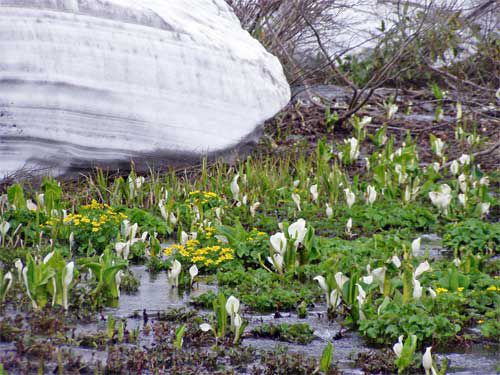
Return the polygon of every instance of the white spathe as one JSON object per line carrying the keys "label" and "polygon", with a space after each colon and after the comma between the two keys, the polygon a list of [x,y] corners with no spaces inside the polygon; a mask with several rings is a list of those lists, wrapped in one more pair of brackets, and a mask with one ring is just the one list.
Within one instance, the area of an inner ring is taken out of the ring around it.
{"label": "white spathe", "polygon": [[0,111],[2,115],[0,131],[0,178],[21,168],[54,167],[53,173],[62,173],[71,168],[82,168],[98,161],[105,165],[130,162],[130,158],[165,161],[172,155],[198,156],[202,154],[228,150],[244,142],[254,140],[256,128],[286,105],[290,97],[290,89],[278,60],[266,51],[262,45],[242,29],[238,20],[224,0],[90,0],[84,1],[0,0],[0,48],[3,52],[0,67]]}

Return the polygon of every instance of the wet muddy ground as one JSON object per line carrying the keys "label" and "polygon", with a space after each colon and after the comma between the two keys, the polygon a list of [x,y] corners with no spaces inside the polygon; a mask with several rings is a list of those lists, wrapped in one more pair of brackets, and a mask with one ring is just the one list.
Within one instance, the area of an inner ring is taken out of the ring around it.
{"label": "wet muddy ground", "polygon": [[[68,338],[76,338],[82,341],[82,337],[105,335],[109,316],[114,316],[117,321],[121,320],[126,321],[126,327],[128,331],[138,330],[139,334],[136,342],[130,343],[105,341],[99,347],[65,344],[56,345],[59,351],[66,352],[83,364],[90,365],[90,368],[103,367],[108,359],[110,349],[113,345],[147,349],[159,344],[151,328],[159,321],[174,320],[192,309],[190,302],[191,298],[206,292],[218,290],[216,285],[199,282],[191,293],[180,294],[169,286],[165,273],[150,274],[144,265],[132,266],[131,270],[140,281],[140,287],[136,293],[122,294],[117,307],[107,309],[86,323],[80,322],[69,323],[67,333],[56,332],[51,339],[56,343],[61,334]],[[334,346],[334,362],[343,374],[361,374],[365,373],[357,360],[361,352],[365,359],[384,354],[380,349],[368,346],[356,332],[345,330],[339,323],[329,320],[326,315],[326,306],[318,305],[308,310],[307,318],[300,319],[295,313],[271,314],[261,314],[243,313],[243,318],[249,322],[241,346],[272,352],[282,352],[285,348],[290,353],[297,353],[307,357],[319,358],[327,342],[331,340]],[[447,353],[438,355],[439,359],[447,358],[449,362],[448,373],[461,374],[496,374],[500,360],[500,344],[481,342],[457,347]],[[306,323],[313,329],[314,340],[306,345],[281,341],[273,339],[257,337],[251,333],[254,328],[262,324],[281,324]],[[423,236],[423,248],[429,248],[431,257],[443,257],[442,250],[439,246],[439,238],[434,235]],[[0,357],[14,356],[19,350],[14,342],[0,344]],[[45,366],[45,373],[54,373],[58,365],[49,361]],[[193,315],[207,316],[209,311],[198,310]],[[14,319],[15,315],[13,310],[8,310],[3,313]],[[20,372],[8,372],[14,374]]]}

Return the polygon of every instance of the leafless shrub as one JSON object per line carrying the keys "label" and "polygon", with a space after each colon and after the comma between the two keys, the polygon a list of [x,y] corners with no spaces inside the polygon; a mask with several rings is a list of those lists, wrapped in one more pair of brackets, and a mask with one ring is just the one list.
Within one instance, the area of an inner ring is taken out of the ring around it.
{"label": "leafless shrub", "polygon": [[243,27],[264,44],[268,50],[280,58],[285,68],[289,80],[294,81],[308,70],[313,69],[316,62],[317,52],[316,37],[308,25],[312,24],[320,32],[323,40],[329,40],[336,30],[341,30],[342,26],[341,19],[338,15],[342,10],[349,8],[362,1],[316,0],[225,0],[230,4],[241,21]]}
{"label": "leafless shrub", "polygon": [[[498,80],[499,65],[498,19],[495,11],[499,8],[494,0],[470,0],[467,8],[463,0],[433,0],[415,1],[389,0],[377,2],[375,6],[390,9],[380,20],[380,26],[371,28],[370,32],[363,32],[364,16],[358,14],[367,9],[378,10],[370,0],[225,0],[233,7],[243,26],[257,38],[282,61],[291,85],[302,85],[307,92],[309,85],[318,82],[338,84],[351,88],[352,96],[347,108],[340,115],[341,120],[347,119],[362,107],[376,90],[383,85],[400,86],[425,86],[431,81],[438,81],[451,88],[460,89],[493,91],[500,84]],[[315,102],[319,106],[332,107],[332,103],[324,100]],[[368,53],[358,56],[363,47],[368,47]],[[351,54],[355,58],[345,58]]]}

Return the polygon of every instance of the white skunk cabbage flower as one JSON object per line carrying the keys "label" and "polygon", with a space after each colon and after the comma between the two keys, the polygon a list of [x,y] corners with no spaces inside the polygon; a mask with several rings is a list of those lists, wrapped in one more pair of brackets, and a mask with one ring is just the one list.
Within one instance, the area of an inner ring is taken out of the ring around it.
{"label": "white skunk cabbage flower", "polygon": [[178,287],[178,279],[182,269],[182,265],[181,264],[178,260],[174,260],[172,263],[171,267],[167,274],[168,279],[170,284],[174,287]]}
{"label": "white skunk cabbage flower", "polygon": [[346,201],[349,208],[351,208],[355,202],[355,200],[356,198],[354,193],[348,188],[347,187],[344,191],[346,197]]}
{"label": "white skunk cabbage flower", "polygon": [[462,172],[462,174],[458,176],[458,181],[460,189],[463,192],[461,193],[466,193],[468,188],[467,183],[467,177]]}
{"label": "white skunk cabbage flower", "polygon": [[331,206],[327,203],[326,204],[326,208],[325,212],[328,219],[329,217],[329,219],[333,217],[333,210]]}
{"label": "white skunk cabbage flower", "polygon": [[341,296],[341,292],[336,289],[333,289],[330,294],[328,303],[331,308],[336,309],[342,302]]}
{"label": "white skunk cabbage flower", "polygon": [[182,231],[181,234],[181,245],[185,245],[189,239],[189,235],[184,231]]}
{"label": "white skunk cabbage flower", "polygon": [[345,230],[348,235],[351,235],[352,225],[353,227],[353,222],[352,218],[349,218],[346,224]]}
{"label": "white skunk cabbage flower", "polygon": [[2,221],[4,222],[0,223],[0,234],[3,239],[9,230],[11,226],[9,222],[7,221]]}
{"label": "white skunk cabbage flower", "polygon": [[427,288],[427,292],[428,291],[431,298],[433,299],[437,297],[437,293],[431,288],[429,288],[431,287]]}
{"label": "white skunk cabbage flower", "polygon": [[29,286],[29,284],[27,276],[28,270],[28,266],[25,266],[23,269],[22,274],[24,283],[26,288],[27,294],[31,301],[32,301],[32,305],[34,309],[38,309],[38,306],[36,302],[33,298],[30,291]]}
{"label": "white skunk cabbage flower", "polygon": [[352,137],[343,141],[347,144],[349,144],[349,156],[351,161],[353,161],[357,159],[359,155],[359,142],[356,138]]}
{"label": "white skunk cabbage flower", "polygon": [[334,277],[337,285],[338,290],[342,290],[343,287],[345,283],[349,281],[349,277],[346,276],[341,272],[340,271],[336,273]]}
{"label": "white skunk cabbage flower", "polygon": [[162,199],[161,199],[158,204],[158,206],[160,210],[161,215],[165,221],[169,222],[169,218],[164,205],[165,205],[165,201]]}
{"label": "white skunk cabbage flower", "polygon": [[127,248],[129,248],[129,243],[127,242],[117,242],[115,245],[115,250],[117,254],[118,257],[126,259],[128,258],[125,258],[125,253],[128,257],[129,250],[124,250]]}
{"label": "white skunk cabbage flower", "polygon": [[412,253],[415,257],[417,255],[421,247],[421,237],[419,237],[412,241],[411,249],[412,247]]}
{"label": "white skunk cabbage flower", "polygon": [[365,193],[365,198],[366,204],[373,205],[373,204],[376,200],[377,196],[377,193],[375,189],[372,185],[368,185],[367,189]]}
{"label": "white skunk cabbage flower", "polygon": [[278,232],[270,237],[270,241],[273,248],[276,252],[282,255],[283,255],[286,250],[287,244],[287,240],[285,234],[281,232]]}
{"label": "white skunk cabbage flower", "polygon": [[123,220],[121,224],[121,233],[122,237],[127,238],[128,238],[129,235],[131,230],[130,221],[128,220]]}
{"label": "white skunk cabbage flower", "polygon": [[31,211],[37,211],[38,208],[36,204],[30,199],[26,200],[27,209]]}
{"label": "white skunk cabbage flower", "polygon": [[74,250],[75,246],[75,241],[74,234],[75,233],[71,232],[69,238],[69,244],[70,252]]}
{"label": "white skunk cabbage flower", "polygon": [[372,117],[368,116],[364,116],[361,120],[359,124],[359,125],[363,127],[371,123],[372,121]]}
{"label": "white skunk cabbage flower", "polygon": [[317,281],[320,287],[325,294],[326,296],[326,300],[328,307],[330,304],[330,298],[329,289],[326,283],[326,279],[323,276],[319,275],[315,277],[314,276],[313,280]]}
{"label": "white skunk cabbage flower", "polygon": [[250,212],[252,217],[255,217],[257,209],[260,207],[260,202],[256,202],[250,206]]}
{"label": "white skunk cabbage flower", "polygon": [[423,356],[422,357],[422,365],[424,368],[426,375],[437,375],[437,372],[433,365],[433,361],[431,351],[432,347],[427,347],[425,352]]}
{"label": "white skunk cabbage flower", "polygon": [[237,298],[232,295],[227,299],[225,307],[227,312],[229,315],[233,315],[239,312],[240,306],[240,302]]}
{"label": "white skunk cabbage flower", "polygon": [[178,220],[174,213],[172,212],[170,212],[169,217],[169,222],[173,225],[171,226],[175,227],[178,221]]}
{"label": "white skunk cabbage flower", "polygon": [[379,285],[379,289],[382,294],[384,287],[385,280],[386,268],[387,267],[378,267],[371,272],[372,278],[373,276],[373,281],[377,283]]}
{"label": "white skunk cabbage flower", "polygon": [[4,285],[4,289],[2,295],[0,295],[0,302],[4,302],[6,296],[10,289],[12,285],[13,279],[12,273],[9,270],[4,276],[3,281]]}
{"label": "white skunk cabbage flower", "polygon": [[291,196],[292,199],[297,207],[297,208],[299,212],[301,211],[301,207],[300,205],[301,199],[299,195],[295,193],[292,193]]}
{"label": "white skunk cabbage flower", "polygon": [[234,322],[234,326],[236,330],[240,330],[239,329],[242,325],[243,322],[241,317],[239,313],[236,313],[235,315]]}
{"label": "white skunk cabbage flower", "polygon": [[429,192],[429,197],[433,205],[437,207],[439,211],[446,215],[448,211],[448,206],[450,205],[452,196],[451,193],[451,188],[446,184],[440,186],[439,191]]}
{"label": "white skunk cabbage flower", "polygon": [[484,203],[480,203],[479,208],[480,206],[480,212],[481,216],[485,216],[488,215],[490,207],[490,203],[488,202]]}
{"label": "white skunk cabbage flower", "polygon": [[243,321],[240,315],[241,314],[236,313],[234,319],[234,337],[233,344],[235,344],[238,342],[240,335],[240,329],[243,323]]}
{"label": "white skunk cabbage flower", "polygon": [[365,160],[366,168],[367,171],[370,171],[370,162],[369,158],[365,157],[364,160]]}
{"label": "white skunk cabbage flower", "polygon": [[459,172],[460,167],[458,161],[454,159],[450,166],[450,171],[453,175],[457,175]]}
{"label": "white skunk cabbage flower", "polygon": [[365,291],[359,283],[356,284],[356,285],[358,289],[358,294],[356,298],[360,307],[365,303],[366,299],[366,293]]}
{"label": "white skunk cabbage flower", "polygon": [[427,272],[431,270],[431,268],[427,260],[424,262],[420,263],[414,273],[414,277],[415,279],[419,277],[425,272]]}
{"label": "white skunk cabbage flower", "polygon": [[21,260],[22,259],[16,259],[15,264],[14,262],[15,267],[17,270],[18,276],[20,280],[22,277],[23,264]]}
{"label": "white skunk cabbage flower", "polygon": [[288,227],[288,233],[291,239],[294,240],[294,245],[296,248],[301,244],[302,244],[307,233],[306,222],[303,218],[299,219]]}
{"label": "white skunk cabbage flower", "polygon": [[402,354],[403,346],[403,342],[404,336],[402,335],[398,337],[398,341],[397,343],[393,345],[393,350],[398,359],[399,358],[400,358]]}
{"label": "white skunk cabbage flower", "polygon": [[278,253],[276,253],[269,257],[267,257],[268,262],[272,264],[276,271],[281,274],[283,272],[283,268],[284,260],[282,255]]}
{"label": "white skunk cabbage flower", "polygon": [[394,256],[390,258],[390,262],[397,268],[400,268],[401,266],[401,261],[397,255],[394,255]]}
{"label": "white skunk cabbage flower", "polygon": [[466,154],[464,154],[458,159],[461,165],[462,164],[464,166],[469,165],[471,162],[471,156]]}
{"label": "white skunk cabbage flower", "polygon": [[431,145],[433,150],[438,157],[443,157],[443,152],[445,144],[440,138],[435,138],[432,143],[432,145]]}
{"label": "white skunk cabbage flower", "polygon": [[399,107],[397,105],[393,104],[387,106],[387,119],[392,119],[394,115],[398,112]]}
{"label": "white skunk cabbage flower", "polygon": [[487,176],[485,176],[480,179],[479,184],[483,186],[489,186],[489,177]]}
{"label": "white skunk cabbage flower", "polygon": [[467,196],[465,194],[461,193],[458,195],[458,199],[461,205],[465,207],[467,203]]}
{"label": "white skunk cabbage flower", "polygon": [[233,179],[230,185],[230,189],[234,200],[238,201],[239,199],[240,188],[238,184],[239,174],[236,174]]}
{"label": "white skunk cabbage flower", "polygon": [[139,177],[133,178],[130,176],[129,175],[128,180],[130,194],[133,198],[136,194],[136,190],[137,192],[142,186],[145,181],[145,178],[141,176]]}
{"label": "white skunk cabbage flower", "polygon": [[225,309],[226,307],[226,312],[230,315],[231,323],[231,328],[234,329],[235,325],[235,316],[239,313],[240,307],[240,301],[235,297],[231,295],[228,299],[227,298]]}
{"label": "white skunk cabbage flower", "polygon": [[200,328],[203,332],[207,332],[211,330],[212,330],[212,326],[210,324],[206,323],[204,323],[200,324]]}
{"label": "white skunk cabbage flower", "polygon": [[412,281],[413,283],[413,298],[417,300],[421,298],[422,296],[423,290],[420,283],[417,279],[414,278]]}
{"label": "white skunk cabbage flower", "polygon": [[319,195],[318,190],[318,186],[317,184],[310,186],[310,190],[311,196],[313,201],[317,203]]}
{"label": "white skunk cabbage flower", "polygon": [[63,284],[63,306],[65,310],[68,310],[68,294],[69,286],[73,280],[74,274],[74,263],[73,261],[68,263],[65,267],[64,271]]}
{"label": "white skunk cabbage flower", "polygon": [[120,288],[121,282],[123,275],[123,271],[121,270],[117,272],[115,276],[115,281],[117,289],[117,293],[119,299],[120,297]]}
{"label": "white skunk cabbage flower", "polygon": [[54,254],[56,252],[54,251],[53,251],[49,253],[44,257],[43,262],[43,264],[47,264],[50,260]]}
{"label": "white skunk cabbage flower", "polygon": [[321,289],[325,292],[329,291],[328,290],[328,287],[326,283],[326,280],[323,276],[319,275],[315,277],[314,276],[313,280],[317,281]]}
{"label": "white skunk cabbage flower", "polygon": [[191,285],[192,285],[196,276],[198,275],[199,271],[196,265],[197,264],[193,264],[189,269],[189,273],[191,278]]}

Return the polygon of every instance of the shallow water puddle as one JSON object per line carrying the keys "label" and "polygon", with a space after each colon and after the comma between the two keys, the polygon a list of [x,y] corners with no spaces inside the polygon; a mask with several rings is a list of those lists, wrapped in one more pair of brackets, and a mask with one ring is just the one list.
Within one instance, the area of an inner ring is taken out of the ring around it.
{"label": "shallow water puddle", "polygon": [[319,307],[309,311],[306,318],[301,319],[294,313],[284,313],[277,319],[274,314],[268,315],[245,315],[244,318],[249,319],[248,330],[250,330],[261,324],[274,324],[287,323],[291,324],[302,323],[307,323],[314,331],[315,340],[308,344],[304,345],[273,340],[272,339],[248,337],[243,340],[242,345],[247,346],[252,346],[258,349],[273,350],[279,347],[286,347],[292,353],[299,353],[314,357],[320,357],[328,341],[332,341],[334,348],[334,352],[333,357],[338,366],[343,372],[351,374],[363,374],[361,370],[355,368],[355,359],[357,354],[365,348],[362,340],[356,333],[342,331],[342,335],[339,335],[342,328],[340,324],[336,322],[328,321],[326,317],[326,308],[324,305],[323,308]]}
{"label": "shallow water puddle", "polygon": [[199,282],[195,284],[193,290],[179,295],[178,291],[168,284],[166,272],[162,272],[155,274],[149,273],[145,266],[132,266],[130,268],[136,277],[140,279],[140,286],[137,293],[129,294],[122,293],[120,297],[118,308],[107,308],[104,313],[113,315],[122,318],[131,316],[137,313],[141,314],[145,310],[150,314],[155,312],[181,308],[187,306],[191,298],[202,294],[211,290],[216,292],[218,288],[214,285],[210,285]]}
{"label": "shallow water puddle", "polygon": [[434,233],[426,234],[420,236],[421,240],[421,246],[419,250],[412,255],[421,257],[427,255],[432,259],[436,260],[446,258],[451,258],[453,255],[453,251],[447,249],[442,246],[442,239],[438,235]]}

